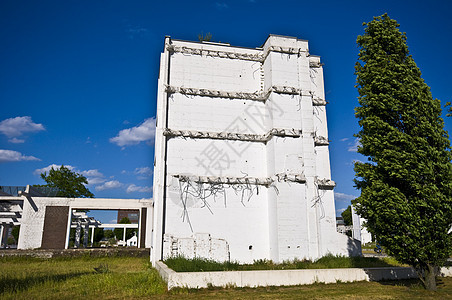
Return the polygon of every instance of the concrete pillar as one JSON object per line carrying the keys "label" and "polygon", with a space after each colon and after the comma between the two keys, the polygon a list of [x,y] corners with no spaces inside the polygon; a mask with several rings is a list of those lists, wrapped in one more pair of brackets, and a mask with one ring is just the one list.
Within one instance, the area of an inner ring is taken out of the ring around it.
{"label": "concrete pillar", "polygon": [[94,241],[94,236],[95,228],[93,225],[91,235],[91,247],[93,247]]}
{"label": "concrete pillar", "polygon": [[74,244],[75,248],[79,248],[80,247],[81,231],[81,221],[78,220],[77,222],[75,234],[75,240]]}
{"label": "concrete pillar", "polygon": [[88,246],[89,228],[89,223],[87,222],[84,227],[84,239],[83,244],[84,248],[87,248]]}
{"label": "concrete pillar", "polygon": [[3,248],[3,237],[4,225],[2,224],[0,224],[0,248]]}
{"label": "concrete pillar", "polygon": [[361,224],[359,214],[358,216],[352,204],[351,208],[352,216],[352,223],[353,227],[352,232],[352,238],[357,240],[361,241]]}
{"label": "concrete pillar", "polygon": [[126,242],[126,228],[124,225],[123,237],[123,241]]}
{"label": "concrete pillar", "polygon": [[158,90],[157,113],[159,117],[156,123],[155,160],[153,189],[154,205],[154,212],[155,216],[153,226],[154,230],[152,238],[153,242],[151,248],[151,261],[155,267],[155,262],[161,260],[163,257],[163,235],[165,232],[164,224],[165,215],[166,187],[165,170],[166,164],[165,160],[166,144],[166,137],[163,136],[163,132],[167,125],[167,115],[168,95],[165,91],[165,85],[170,84],[168,76],[168,71],[170,60],[170,54],[167,48],[171,43],[170,37],[165,37],[165,49],[160,59],[160,71],[158,85]]}
{"label": "concrete pillar", "polygon": [[[283,180],[274,184],[278,190],[276,194],[271,187],[268,191],[269,211],[270,258],[275,261],[281,261],[298,257],[302,257],[307,250],[309,241],[306,237],[308,229],[306,199],[306,185],[302,183],[288,183]],[[302,96],[277,93],[271,93],[266,103],[269,119],[265,124],[269,129],[274,128],[294,129],[304,132],[309,132],[310,141],[313,145],[312,128],[306,128],[302,118],[305,115],[312,120],[312,108],[311,99],[301,99]],[[304,148],[304,135],[300,137],[273,137],[266,145],[267,177],[282,173],[295,174],[301,174],[305,172],[304,167],[305,160],[313,158],[302,155]],[[265,91],[274,86],[287,86],[303,90],[308,89],[299,82],[300,74],[299,55],[275,52],[270,52],[263,65],[265,81]],[[273,47],[285,47],[302,50],[308,46],[294,38],[269,36],[264,46],[264,52]],[[302,71],[309,77],[307,61]]]}

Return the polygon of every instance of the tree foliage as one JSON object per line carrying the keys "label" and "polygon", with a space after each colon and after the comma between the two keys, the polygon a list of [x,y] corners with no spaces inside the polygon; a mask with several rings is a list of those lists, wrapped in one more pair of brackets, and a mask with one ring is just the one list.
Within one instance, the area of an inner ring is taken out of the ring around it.
{"label": "tree foliage", "polygon": [[429,88],[421,77],[421,73],[408,50],[405,33],[398,31],[399,24],[385,14],[366,24],[365,33],[356,39],[360,48],[359,59],[355,67],[360,106],[356,108],[356,113],[361,129],[356,136],[360,139],[359,153],[367,156],[368,163],[355,162],[356,185],[361,191],[361,196],[353,201],[359,215],[367,219],[367,228],[397,261],[412,265],[418,272],[427,289],[436,289],[435,276],[439,268],[451,254],[452,246],[452,237],[448,232],[452,224],[452,183],[450,143],[441,115],[441,105],[439,100],[433,99]]}
{"label": "tree foliage", "polygon": [[106,230],[104,230],[104,236],[108,239],[114,238],[115,236],[114,232],[112,231],[114,230],[108,229]]}
{"label": "tree foliage", "polygon": [[88,184],[86,177],[82,175],[72,171],[68,168],[63,165],[58,169],[54,169],[53,166],[47,175],[47,172],[41,173],[41,178],[48,184],[42,186],[57,188],[59,189],[58,196],[62,197],[77,198],[90,198],[95,197],[84,184]]}
{"label": "tree foliage", "polygon": [[[122,240],[123,238],[124,229],[119,228],[115,228],[114,231],[114,233],[115,235],[118,240]],[[135,230],[136,229],[131,228],[127,228],[129,229],[126,229],[126,240],[130,239],[132,237]],[[129,218],[128,217],[124,217],[117,223],[120,224],[131,224],[131,222]]]}
{"label": "tree foliage", "polygon": [[19,239],[20,225],[17,225],[13,227],[11,231],[11,234],[14,238],[17,244]]}
{"label": "tree foliage", "polygon": [[94,242],[99,242],[105,237],[104,233],[104,229],[102,228],[95,228],[94,231],[94,239],[93,237]]}
{"label": "tree foliage", "polygon": [[342,217],[346,226],[350,226],[353,225],[352,221],[352,217],[351,206],[350,204],[341,214]]}

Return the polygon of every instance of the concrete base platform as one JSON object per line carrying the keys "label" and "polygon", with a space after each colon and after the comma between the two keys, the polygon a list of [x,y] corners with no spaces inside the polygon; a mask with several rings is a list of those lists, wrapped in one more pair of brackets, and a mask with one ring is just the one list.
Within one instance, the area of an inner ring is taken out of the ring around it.
{"label": "concrete base platform", "polygon": [[[286,270],[233,271],[215,272],[176,272],[166,266],[163,262],[159,261],[154,265],[168,285],[168,289],[176,287],[199,288],[206,288],[209,286],[215,286],[224,287],[228,286],[243,287],[276,286],[304,285],[316,283],[331,283],[342,282],[365,281],[375,281],[417,278],[417,274],[412,268],[406,267],[362,268],[322,269]],[[448,268],[441,268],[441,276],[452,276],[452,269]]]}

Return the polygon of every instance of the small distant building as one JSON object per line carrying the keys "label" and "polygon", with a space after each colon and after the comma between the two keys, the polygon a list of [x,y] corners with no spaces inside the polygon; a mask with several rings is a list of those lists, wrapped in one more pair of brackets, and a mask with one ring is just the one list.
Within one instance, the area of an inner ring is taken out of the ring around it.
{"label": "small distant building", "polygon": [[126,241],[126,245],[129,247],[136,247],[138,242],[138,239],[135,232],[133,236],[129,239]]}
{"label": "small distant building", "polygon": [[361,244],[364,245],[368,243],[372,242],[372,234],[368,232],[366,227],[365,224],[366,220],[364,219],[360,219],[361,231]]}
{"label": "small distant building", "polygon": [[352,228],[352,237],[360,241],[362,246],[363,245],[372,242],[372,237],[371,233],[368,232],[366,226],[365,227],[366,220],[358,215],[353,205],[351,206],[352,218],[353,225]]}
{"label": "small distant building", "polygon": [[337,232],[341,233],[342,234],[346,234],[347,228],[347,227],[343,219],[343,217],[336,217],[336,222]]}
{"label": "small distant building", "polygon": [[138,224],[139,220],[139,210],[133,210],[119,209],[118,211],[117,220],[118,224],[123,218],[127,217],[130,220],[131,224]]}

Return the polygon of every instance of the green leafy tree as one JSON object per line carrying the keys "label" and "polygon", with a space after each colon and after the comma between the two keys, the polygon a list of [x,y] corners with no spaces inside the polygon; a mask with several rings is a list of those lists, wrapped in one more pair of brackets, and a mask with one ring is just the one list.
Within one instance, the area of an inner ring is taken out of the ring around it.
{"label": "green leafy tree", "polygon": [[113,231],[114,230],[108,229],[106,230],[104,230],[104,234],[105,238],[110,239],[115,237],[115,235]]}
{"label": "green leafy tree", "polygon": [[16,244],[16,240],[12,237],[8,237],[7,240],[7,245],[12,245]]}
{"label": "green leafy tree", "polygon": [[[352,218],[351,205],[349,205],[346,209],[346,210],[341,213],[341,215],[346,226],[350,226],[353,225]],[[352,236],[352,232],[351,230],[347,230],[346,233],[346,235],[351,237]]]}
{"label": "green leafy tree", "polygon": [[367,219],[367,228],[386,249],[388,253],[399,261],[413,266],[427,289],[436,290],[436,273],[451,254],[452,246],[452,236],[448,232],[452,224],[452,175],[450,145],[441,114],[441,105],[439,100],[433,99],[429,88],[421,77],[421,73],[408,50],[405,33],[398,31],[399,24],[385,14],[366,24],[365,33],[356,39],[360,48],[359,59],[355,67],[360,106],[356,108],[356,113],[361,129],[356,136],[360,139],[359,153],[367,156],[368,163],[355,162],[355,184],[361,191],[361,196],[353,201],[359,215]]}
{"label": "green leafy tree", "polygon": [[[122,240],[123,236],[123,229],[119,228],[115,228],[114,231],[114,233],[116,237],[118,240]],[[128,228],[130,229],[126,229],[126,240],[131,239],[129,238],[133,237],[133,232],[136,231],[132,228]],[[121,219],[118,224],[131,224],[131,222],[129,218],[127,217],[125,217]]]}
{"label": "green leafy tree", "polygon": [[17,243],[18,243],[19,238],[20,226],[21,225],[16,225],[18,226],[14,226],[11,231],[11,234],[14,238]]}
{"label": "green leafy tree", "polygon": [[444,109],[445,108],[447,109],[447,113],[446,115],[447,117],[451,117],[452,115],[452,109],[451,102],[449,101],[444,105]]}
{"label": "green leafy tree", "polygon": [[342,217],[346,226],[350,226],[353,225],[352,222],[352,217],[351,206],[349,205],[341,214]]}
{"label": "green leafy tree", "polygon": [[104,238],[105,234],[104,236],[104,229],[102,228],[95,228],[94,231],[94,242],[100,242],[102,238]]}
{"label": "green leafy tree", "polygon": [[63,165],[58,169],[54,169],[53,166],[47,175],[47,172],[41,173],[41,178],[48,184],[44,185],[37,185],[40,187],[50,187],[59,189],[57,196],[63,197],[76,198],[93,198],[94,196],[84,184],[88,184],[86,177],[82,175],[72,171],[68,168]]}

